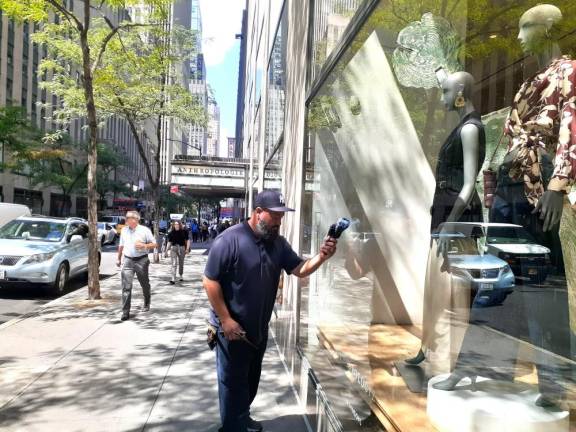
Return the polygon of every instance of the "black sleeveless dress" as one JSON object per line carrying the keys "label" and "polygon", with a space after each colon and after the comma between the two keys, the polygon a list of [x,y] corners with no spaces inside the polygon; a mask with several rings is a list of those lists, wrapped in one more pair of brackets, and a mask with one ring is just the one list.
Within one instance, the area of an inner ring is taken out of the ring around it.
{"label": "black sleeveless dress", "polygon": [[[459,124],[450,134],[440,149],[436,171],[436,187],[431,212],[432,217],[431,224],[431,233],[436,232],[440,224],[446,221],[454,206],[457,198],[464,184],[464,161],[461,134],[461,130],[465,125],[470,124],[477,126],[479,133],[479,148],[477,172],[479,172],[485,159],[486,138],[485,132],[479,112],[473,111],[462,118]],[[458,221],[463,222],[471,222],[482,221],[482,204],[478,194],[474,193],[469,205]]]}

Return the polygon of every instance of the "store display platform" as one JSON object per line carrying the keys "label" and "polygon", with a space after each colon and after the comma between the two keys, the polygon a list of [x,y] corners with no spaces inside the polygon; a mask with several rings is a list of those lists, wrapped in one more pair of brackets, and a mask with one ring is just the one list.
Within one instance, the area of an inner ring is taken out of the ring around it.
{"label": "store display platform", "polygon": [[570,427],[569,422],[569,412],[564,410],[536,407],[535,402],[539,395],[537,386],[524,383],[499,381],[480,377],[473,388],[470,378],[464,378],[453,391],[436,390],[431,386],[435,383],[443,380],[450,375],[446,374],[433,377],[428,384],[428,391],[427,414],[433,425],[441,432],[471,432],[480,430],[484,432],[568,432]]}

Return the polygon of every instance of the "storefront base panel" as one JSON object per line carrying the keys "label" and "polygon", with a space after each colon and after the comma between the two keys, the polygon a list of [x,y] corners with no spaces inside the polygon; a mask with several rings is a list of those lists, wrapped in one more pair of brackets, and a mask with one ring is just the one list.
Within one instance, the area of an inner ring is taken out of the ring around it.
{"label": "storefront base panel", "polygon": [[[562,408],[570,411],[540,409],[532,404],[538,395],[538,379],[536,370],[530,360],[533,355],[533,347],[519,340],[518,359],[514,381],[506,383],[479,377],[476,392],[471,391],[466,381],[461,382],[467,395],[460,395],[458,390],[453,392],[435,391],[440,397],[458,399],[459,405],[454,401],[441,401],[432,393],[415,393],[410,391],[394,364],[416,353],[420,346],[420,331],[416,326],[373,325],[319,326],[319,346],[299,348],[299,371],[295,371],[297,388],[307,412],[313,431],[397,431],[408,432],[429,431],[504,430],[479,428],[478,424],[472,429],[462,426],[470,423],[470,418],[477,418],[478,406],[486,402],[488,388],[507,386],[511,396],[504,401],[510,405],[509,409],[492,414],[486,409],[489,419],[502,414],[502,425],[507,421],[528,422],[505,428],[511,431],[576,431],[574,418],[576,411],[572,401],[576,400],[570,390]],[[457,412],[463,414],[467,409],[460,404],[470,404],[469,416],[460,416],[469,420],[452,428],[450,421],[445,424],[436,420]],[[439,414],[430,413],[430,405],[446,412]],[[509,417],[504,415],[514,410],[527,412]],[[442,379],[442,375],[433,378],[432,382]]]}

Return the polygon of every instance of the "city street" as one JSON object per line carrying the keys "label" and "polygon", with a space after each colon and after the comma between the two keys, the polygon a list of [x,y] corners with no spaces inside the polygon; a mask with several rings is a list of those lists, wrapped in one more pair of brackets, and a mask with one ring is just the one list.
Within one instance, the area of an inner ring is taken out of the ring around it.
{"label": "city street", "polygon": [[[48,292],[44,288],[31,285],[26,286],[12,287],[0,287],[0,325],[12,319],[18,318],[27,313],[32,312],[41,306],[57,298]],[[107,245],[102,248],[102,262],[100,268],[100,275],[101,279],[105,279],[116,273],[117,269],[115,264],[117,245]],[[70,280],[67,292],[86,289],[87,285],[87,276],[81,276]]]}

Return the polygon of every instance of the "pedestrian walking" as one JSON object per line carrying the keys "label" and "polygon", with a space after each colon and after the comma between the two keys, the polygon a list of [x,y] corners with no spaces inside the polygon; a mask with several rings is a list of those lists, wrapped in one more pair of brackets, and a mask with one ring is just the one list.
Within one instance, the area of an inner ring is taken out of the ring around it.
{"label": "pedestrian walking", "polygon": [[171,255],[172,274],[170,283],[175,284],[177,268],[179,275],[179,280],[183,281],[184,258],[188,254],[190,247],[189,233],[180,221],[175,221],[172,229],[167,236],[167,246],[165,254],[166,257],[169,251]]}
{"label": "pedestrian walking", "polygon": [[201,240],[202,242],[206,242],[208,239],[208,223],[205,221],[204,221],[201,226]]}
{"label": "pedestrian walking", "polygon": [[192,221],[191,230],[192,236],[192,240],[194,243],[198,242],[199,232],[199,228],[198,224],[195,219]]}
{"label": "pedestrian walking", "polygon": [[133,281],[135,273],[142,288],[144,299],[143,311],[150,311],[151,291],[148,271],[150,262],[148,258],[148,251],[157,247],[156,240],[148,227],[139,224],[140,220],[140,216],[138,212],[134,211],[128,211],[126,215],[126,225],[121,232],[118,250],[117,266],[121,268],[122,300],[122,313],[121,320],[124,321],[129,319]]}
{"label": "pedestrian walking", "polygon": [[266,349],[269,323],[273,310],[282,269],[298,277],[305,277],[311,274],[336,252],[336,239],[325,237],[319,254],[305,261],[295,253],[285,238],[278,234],[285,211],[295,211],[285,206],[281,193],[265,190],[256,196],[251,217],[248,221],[229,228],[215,240],[209,254],[204,274],[203,283],[211,305],[210,324],[214,329],[220,410],[223,432],[247,432],[262,431],[262,425],[250,417],[250,406],[256,395],[260,379],[262,362]]}

